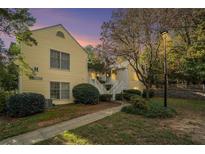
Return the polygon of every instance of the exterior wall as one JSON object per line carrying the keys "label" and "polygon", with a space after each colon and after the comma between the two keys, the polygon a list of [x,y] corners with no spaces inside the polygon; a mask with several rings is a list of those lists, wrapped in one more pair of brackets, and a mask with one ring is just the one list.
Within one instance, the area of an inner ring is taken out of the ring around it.
{"label": "exterior wall", "polygon": [[128,85],[129,89],[137,89],[141,91],[144,89],[144,85],[139,81],[134,70],[133,69],[129,64],[128,67]]}
{"label": "exterior wall", "polygon": [[129,79],[128,81],[129,78],[128,73],[128,69],[126,68],[122,69],[118,69],[117,72],[117,80],[125,82],[124,83],[125,87],[123,88],[128,89],[129,87]]}
{"label": "exterior wall", "polygon": [[[33,32],[33,37],[37,40],[38,44],[37,46],[32,46],[32,47],[22,44],[22,52],[25,58],[25,61],[32,67],[38,67],[38,71],[37,76],[42,78],[42,80],[30,80],[27,76],[23,75],[20,78],[20,92],[34,92],[43,94],[46,98],[50,98],[50,81],[65,82],[70,82],[70,99],[60,100],[53,100],[54,104],[58,104],[73,103],[72,90],[74,86],[80,83],[87,83],[88,81],[87,58],[87,54],[73,38],[67,32],[61,25],[51,27],[37,30]],[[50,49],[54,49],[60,51],[70,54],[70,70],[66,70],[56,69],[50,68]],[[63,32],[66,38],[61,38],[56,36],[57,31]]]}

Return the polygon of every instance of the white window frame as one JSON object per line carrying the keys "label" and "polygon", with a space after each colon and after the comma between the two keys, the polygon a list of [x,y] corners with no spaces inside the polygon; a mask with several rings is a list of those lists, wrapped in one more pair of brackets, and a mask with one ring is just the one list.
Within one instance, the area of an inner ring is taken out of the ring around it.
{"label": "white window frame", "polygon": [[[50,49],[50,68],[52,69],[65,70],[70,71],[70,58],[71,60],[70,55],[69,53],[59,51],[54,49]],[[53,67],[51,65],[51,52],[52,50],[59,53],[60,55],[60,61],[59,68]],[[66,69],[67,68],[62,68],[61,65],[62,54],[67,54],[68,56],[68,68]]]}
{"label": "white window frame", "polygon": [[[54,81],[50,81],[50,90],[49,88],[50,92],[50,98],[56,100],[65,100],[70,99],[70,82],[64,82]],[[59,83],[59,99],[57,98],[51,98],[51,82],[58,83]],[[62,95],[61,93],[62,89],[62,84],[65,83],[69,84],[68,85],[68,98],[62,98],[61,94]]]}

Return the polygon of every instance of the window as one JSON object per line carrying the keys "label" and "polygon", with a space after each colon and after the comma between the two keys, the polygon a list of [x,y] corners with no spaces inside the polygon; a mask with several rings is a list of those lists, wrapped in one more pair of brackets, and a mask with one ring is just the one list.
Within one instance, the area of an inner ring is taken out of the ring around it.
{"label": "window", "polygon": [[50,98],[53,99],[69,99],[69,94],[70,84],[66,82],[50,82]]}
{"label": "window", "polygon": [[50,67],[53,68],[60,68],[60,52],[53,50],[51,50],[50,53]]}
{"label": "window", "polygon": [[70,68],[70,55],[66,53],[61,52],[51,49],[50,52],[50,67],[52,68],[65,69],[69,70]]}
{"label": "window", "polygon": [[69,97],[69,83],[61,83],[61,93],[60,91],[61,95],[61,99],[68,99]]}
{"label": "window", "polygon": [[60,31],[59,30],[56,34],[56,36],[63,38],[65,38],[64,33]]}
{"label": "window", "polygon": [[61,53],[61,69],[69,69],[69,61],[70,57],[69,59],[69,54],[63,53]]}
{"label": "window", "polygon": [[60,99],[60,83],[58,82],[51,82],[50,85],[50,95],[52,99]]}

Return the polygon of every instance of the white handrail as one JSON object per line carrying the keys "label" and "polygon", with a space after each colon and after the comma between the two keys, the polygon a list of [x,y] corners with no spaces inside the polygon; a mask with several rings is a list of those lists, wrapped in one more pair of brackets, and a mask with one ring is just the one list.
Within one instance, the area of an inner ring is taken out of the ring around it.
{"label": "white handrail", "polygon": [[98,81],[99,80],[93,79],[89,79],[89,83],[96,87],[99,90],[100,94],[112,94],[113,96],[113,100],[115,100],[115,94],[120,93],[125,89],[126,89],[124,81],[122,81],[116,80],[113,84],[113,85],[110,90],[108,90],[104,87],[105,86]]}

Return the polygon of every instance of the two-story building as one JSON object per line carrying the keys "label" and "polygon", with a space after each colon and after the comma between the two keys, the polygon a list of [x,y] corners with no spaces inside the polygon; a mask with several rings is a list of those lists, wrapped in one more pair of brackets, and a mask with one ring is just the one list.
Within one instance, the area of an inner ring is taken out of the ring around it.
{"label": "two-story building", "polygon": [[21,44],[21,50],[24,57],[25,61],[35,72],[35,76],[27,76],[24,74],[21,75],[19,79],[19,88],[20,92],[34,92],[43,94],[47,98],[52,99],[54,104],[62,104],[69,103],[73,102],[72,92],[72,88],[76,85],[80,83],[87,83],[88,81],[87,53],[65,28],[61,24],[34,30],[32,31],[32,35],[38,43],[36,46],[28,46],[24,44]]}

